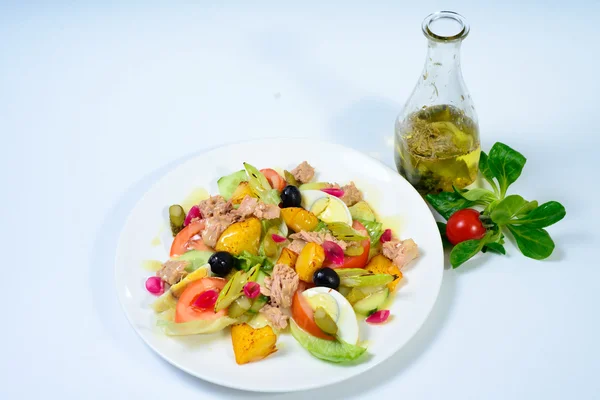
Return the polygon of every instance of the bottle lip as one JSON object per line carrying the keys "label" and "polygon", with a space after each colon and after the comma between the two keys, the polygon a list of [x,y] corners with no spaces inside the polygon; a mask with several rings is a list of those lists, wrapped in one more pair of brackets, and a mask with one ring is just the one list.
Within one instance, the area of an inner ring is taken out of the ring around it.
{"label": "bottle lip", "polygon": [[[468,35],[470,28],[466,19],[461,15],[452,11],[438,11],[429,15],[423,20],[422,27],[423,32],[427,38],[433,40],[441,42],[452,42],[462,40]],[[457,32],[451,35],[436,34],[431,28],[433,23],[441,19],[451,20],[459,24]]]}

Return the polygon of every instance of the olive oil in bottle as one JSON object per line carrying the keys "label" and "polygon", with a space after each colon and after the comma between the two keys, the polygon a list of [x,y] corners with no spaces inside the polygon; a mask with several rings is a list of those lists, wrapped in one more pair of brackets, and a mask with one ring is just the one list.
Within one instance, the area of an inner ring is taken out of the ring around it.
{"label": "olive oil in bottle", "polygon": [[453,190],[453,185],[460,188],[470,185],[477,177],[480,152],[479,134],[477,125],[459,109],[450,105],[436,105],[425,108],[410,115],[396,125],[396,139],[395,160],[398,171],[422,194]]}
{"label": "olive oil in bottle", "polygon": [[462,188],[473,183],[477,176],[480,153],[479,129],[474,105],[463,79],[460,62],[460,49],[462,41],[469,34],[469,27],[464,17],[448,10],[430,14],[423,22],[422,29],[428,41],[428,51],[423,71],[412,93],[396,121],[395,130],[395,158],[397,169],[421,194],[436,193],[442,191],[452,191],[453,187]]}

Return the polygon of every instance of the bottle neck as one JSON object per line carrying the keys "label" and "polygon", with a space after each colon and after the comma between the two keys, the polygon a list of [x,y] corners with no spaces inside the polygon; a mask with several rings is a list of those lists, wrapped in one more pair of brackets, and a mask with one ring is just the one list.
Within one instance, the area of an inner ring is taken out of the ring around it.
{"label": "bottle neck", "polygon": [[430,40],[428,44],[428,50],[423,71],[414,92],[422,92],[424,97],[419,97],[418,104],[448,104],[457,106],[461,108],[470,106],[468,92],[464,83],[461,69],[460,56],[461,41],[442,42],[438,41]]}
{"label": "bottle neck", "polygon": [[425,71],[428,71],[442,69],[449,73],[456,72],[460,72],[460,49],[462,41],[446,42],[440,42],[429,40],[427,56],[425,64]]}

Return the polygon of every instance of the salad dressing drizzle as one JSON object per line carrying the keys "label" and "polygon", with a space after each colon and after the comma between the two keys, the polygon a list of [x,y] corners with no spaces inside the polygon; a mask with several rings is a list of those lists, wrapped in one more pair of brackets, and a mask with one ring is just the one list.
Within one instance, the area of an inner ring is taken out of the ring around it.
{"label": "salad dressing drizzle", "polygon": [[197,205],[201,201],[209,198],[210,196],[209,192],[203,188],[195,188],[180,204],[187,214],[192,206]]}

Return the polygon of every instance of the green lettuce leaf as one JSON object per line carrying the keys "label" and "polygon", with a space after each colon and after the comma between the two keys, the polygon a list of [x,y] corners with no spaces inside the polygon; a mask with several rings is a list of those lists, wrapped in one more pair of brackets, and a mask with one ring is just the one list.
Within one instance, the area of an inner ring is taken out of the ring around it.
{"label": "green lettuce leaf", "polygon": [[157,320],[157,326],[162,328],[166,335],[173,336],[182,336],[213,333],[220,331],[226,327],[237,322],[237,320],[229,317],[221,317],[214,320],[195,320],[182,323],[178,323],[162,319]]}
{"label": "green lettuce leaf", "polygon": [[371,246],[374,246],[378,244],[381,236],[384,230],[383,225],[379,222],[375,221],[371,221],[360,219],[357,220],[366,228],[370,238]]}
{"label": "green lettuce leaf", "polygon": [[337,363],[350,362],[356,360],[366,352],[367,348],[349,344],[339,340],[326,340],[315,337],[307,333],[297,326],[293,320],[290,320],[290,327],[293,337],[308,351],[314,356],[320,359]]}
{"label": "green lettuce leaf", "polygon": [[240,255],[234,257],[238,260],[238,267],[242,270],[247,271],[251,268],[258,264],[261,265],[262,269],[268,271],[272,270],[273,266],[273,262],[263,255],[254,255],[247,251],[243,251]]}
{"label": "green lettuce leaf", "polygon": [[318,225],[317,223],[316,227],[312,230],[316,232],[327,230],[328,230],[327,225],[328,224],[319,219],[318,221]]}

